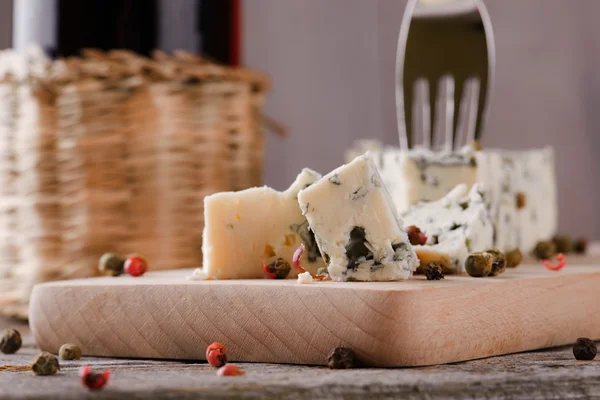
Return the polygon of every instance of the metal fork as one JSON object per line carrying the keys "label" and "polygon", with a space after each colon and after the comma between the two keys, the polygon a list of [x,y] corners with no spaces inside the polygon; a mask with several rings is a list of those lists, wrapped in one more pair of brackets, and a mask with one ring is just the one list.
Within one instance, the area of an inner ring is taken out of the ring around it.
{"label": "metal fork", "polygon": [[483,130],[488,110],[495,69],[495,53],[493,33],[489,16],[482,0],[408,0],[399,34],[396,59],[396,109],[400,147],[405,150],[419,145],[429,149],[451,151],[480,138]]}

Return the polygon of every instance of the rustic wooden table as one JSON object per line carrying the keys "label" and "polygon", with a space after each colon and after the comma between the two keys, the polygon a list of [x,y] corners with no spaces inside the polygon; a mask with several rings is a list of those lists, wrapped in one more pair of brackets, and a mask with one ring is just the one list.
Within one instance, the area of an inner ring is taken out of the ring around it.
{"label": "rustic wooden table", "polygon": [[[87,358],[77,361],[61,361],[61,373],[55,376],[38,377],[29,372],[0,372],[0,399],[32,399],[49,398],[72,399],[119,399],[123,398],[142,399],[240,398],[347,399],[381,398],[430,399],[496,398],[527,399],[579,399],[600,398],[600,359],[590,362],[579,362],[575,360],[569,347],[424,368],[331,370],[321,367],[263,364],[241,364],[248,374],[240,377],[217,377],[214,369],[204,363],[100,358]],[[0,354],[0,365],[28,365],[39,351],[36,347],[26,325],[0,318],[0,329],[11,327],[19,329],[24,335],[24,346],[14,355]],[[78,367],[86,364],[100,370],[110,368],[112,375],[109,383],[102,391],[91,393],[82,387],[78,378]]]}

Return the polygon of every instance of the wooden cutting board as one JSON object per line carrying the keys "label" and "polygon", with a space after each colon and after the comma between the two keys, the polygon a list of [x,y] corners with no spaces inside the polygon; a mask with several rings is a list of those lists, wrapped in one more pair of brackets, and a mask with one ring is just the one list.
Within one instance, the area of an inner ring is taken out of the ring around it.
{"label": "wooden cutting board", "polygon": [[321,282],[302,286],[294,280],[277,280],[188,281],[184,278],[193,270],[183,270],[149,273],[142,277],[98,278],[38,284],[33,291],[30,308],[30,325],[38,345],[44,350],[56,353],[63,342],[77,343],[86,355],[103,356],[203,360],[206,345],[217,340],[227,346],[230,360],[239,361],[309,364],[326,364],[328,351],[337,346],[350,346],[367,365],[390,367],[440,364],[568,344],[580,337],[600,338],[600,265],[570,265],[558,272],[552,272],[538,264],[522,266],[495,278],[448,277],[441,281],[426,281],[423,276],[396,283],[345,283]]}

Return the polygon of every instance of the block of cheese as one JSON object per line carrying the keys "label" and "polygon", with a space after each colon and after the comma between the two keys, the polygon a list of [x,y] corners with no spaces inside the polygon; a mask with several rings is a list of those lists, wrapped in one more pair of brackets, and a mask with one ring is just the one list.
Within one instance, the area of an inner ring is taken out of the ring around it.
{"label": "block of cheese", "polygon": [[[307,221],[300,211],[297,197],[300,190],[311,185],[322,176],[311,169],[304,169],[298,176],[293,184],[283,193],[268,187],[258,187],[235,192],[223,192],[204,197],[205,223],[202,248],[203,254],[203,272],[210,277],[217,279],[242,279],[263,278],[262,262],[281,257],[291,264],[293,252],[303,242],[306,250],[301,261],[302,266],[312,273],[316,273],[317,269],[325,266]],[[294,278],[298,275],[293,268],[288,277]]]}
{"label": "block of cheese", "polygon": [[434,152],[429,150],[419,149],[404,151],[394,148],[387,148],[374,152],[373,156],[379,169],[383,181],[400,213],[422,200],[438,200],[458,184],[465,184],[470,187],[477,182],[483,183],[486,190],[486,202],[495,227],[494,246],[504,251],[520,248],[524,252],[530,251],[539,240],[548,240],[556,233],[558,221],[557,197],[553,150],[548,148],[520,151],[506,151],[496,150],[474,151],[470,146],[456,152]]}
{"label": "block of cheese", "polygon": [[401,215],[406,226],[415,225],[428,237],[426,244],[422,246],[413,246],[422,266],[430,262],[438,262],[447,273],[451,272],[464,273],[464,262],[470,253],[476,251],[484,251],[493,247],[493,223],[487,206],[485,202],[485,191],[481,184],[474,185],[469,192],[466,184],[459,184],[441,199],[436,201],[421,201]]}
{"label": "block of cheese", "polygon": [[388,193],[371,158],[368,153],[336,169],[299,193],[298,198],[300,206],[314,234],[321,253],[328,264],[328,271],[331,278],[336,281],[390,281],[407,279],[418,266],[419,262],[404,230],[402,221],[399,217]]}

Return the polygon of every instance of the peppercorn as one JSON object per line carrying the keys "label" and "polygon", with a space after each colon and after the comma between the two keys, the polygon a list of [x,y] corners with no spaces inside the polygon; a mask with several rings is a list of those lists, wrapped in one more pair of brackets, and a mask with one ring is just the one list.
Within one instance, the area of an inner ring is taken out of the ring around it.
{"label": "peppercorn", "polygon": [[556,247],[553,241],[539,241],[536,245],[533,251],[533,255],[539,260],[550,259],[556,254]]}
{"label": "peppercorn", "polygon": [[147,271],[148,267],[146,260],[140,256],[134,255],[136,256],[131,256],[125,261],[124,265],[124,269],[125,273],[129,274],[134,277],[137,277],[142,275]]}
{"label": "peppercorn", "polygon": [[245,371],[238,366],[234,364],[226,364],[217,370],[217,375],[220,376],[236,376],[245,375]]}
{"label": "peppercorn", "polygon": [[425,245],[427,241],[427,237],[417,226],[413,225],[406,227],[406,232],[408,236],[409,242],[413,245]]}
{"label": "peppercorn", "polygon": [[511,268],[515,268],[516,267],[521,263],[522,259],[522,254],[519,248],[516,248],[506,253],[506,261],[507,267]]}
{"label": "peppercorn", "polygon": [[555,245],[556,251],[558,253],[563,253],[565,254],[571,252],[573,248],[573,242],[571,237],[567,235],[555,235],[552,240]]}
{"label": "peppercorn", "polygon": [[63,360],[77,360],[81,359],[82,353],[81,349],[76,345],[70,343],[66,343],[61,346],[59,350],[59,357]]}
{"label": "peppercorn", "polygon": [[206,358],[209,364],[210,365],[216,368],[222,367],[227,363],[228,359],[226,355],[226,348],[222,344],[215,342],[208,346],[206,350]]}
{"label": "peppercorn", "polygon": [[492,257],[491,271],[489,276],[497,276],[505,272],[506,268],[506,258],[504,254],[497,249],[486,250],[488,251],[484,252],[488,254]]}
{"label": "peppercorn", "polygon": [[527,202],[525,201],[527,200],[526,195],[522,192],[518,192],[517,194],[516,192],[515,199],[516,207],[517,209],[521,209],[525,207]]}
{"label": "peppercorn", "polygon": [[291,270],[291,265],[287,261],[282,258],[277,258],[276,260],[266,266],[266,271],[265,275],[272,276],[276,279],[285,279],[289,274]]}
{"label": "peppercorn", "polygon": [[471,276],[476,277],[486,277],[491,273],[492,269],[492,257],[489,253],[485,252],[475,252],[470,254],[467,258],[465,262],[465,269],[467,273]]}
{"label": "peppercorn", "polygon": [[125,260],[122,258],[112,253],[106,253],[101,256],[99,263],[98,269],[103,275],[114,276],[118,276],[124,273],[124,266]]}
{"label": "peppercorn", "polygon": [[597,352],[597,347],[594,341],[587,338],[578,338],[573,348],[573,354],[577,360],[589,361],[593,360],[596,356]]}
{"label": "peppercorn", "polygon": [[59,372],[60,368],[58,360],[55,356],[50,353],[46,352],[41,352],[37,357],[31,367],[33,371],[36,375],[53,375]]}
{"label": "peppercorn", "polygon": [[431,262],[433,263],[428,263],[424,268],[424,273],[428,281],[429,280],[439,280],[444,279],[443,271],[441,266],[437,263]]}
{"label": "peppercorn", "polygon": [[12,354],[19,350],[22,345],[22,338],[20,334],[16,329],[8,328],[3,331],[2,337],[0,340],[0,351],[5,354]]}
{"label": "peppercorn", "polygon": [[573,241],[573,251],[578,254],[585,254],[587,250],[587,240],[584,238],[579,238]]}
{"label": "peppercorn", "polygon": [[353,367],[355,362],[355,356],[353,351],[351,348],[343,347],[335,347],[330,353],[328,357],[328,365],[330,369],[348,369]]}
{"label": "peppercorn", "polygon": [[82,384],[90,390],[99,390],[103,388],[107,383],[110,377],[110,371],[106,370],[101,373],[92,372],[89,366],[83,366],[79,372]]}

